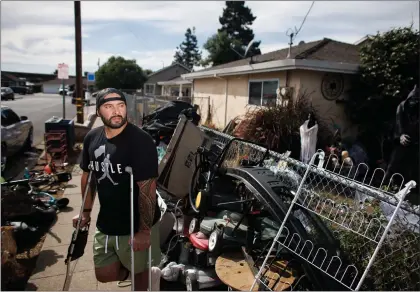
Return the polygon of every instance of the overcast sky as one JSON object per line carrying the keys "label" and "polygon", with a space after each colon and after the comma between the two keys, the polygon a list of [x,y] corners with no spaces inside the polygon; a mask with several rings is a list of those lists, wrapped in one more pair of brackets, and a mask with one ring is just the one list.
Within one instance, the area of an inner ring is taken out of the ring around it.
{"label": "overcast sky", "polygon": [[[135,58],[142,68],[156,70],[171,63],[176,47],[183,41],[185,30],[189,27],[195,26],[200,47],[220,26],[218,18],[222,13],[224,2],[178,1],[163,2],[163,1],[116,2],[82,1],[81,5],[82,17],[82,29],[83,71],[93,71],[97,69],[98,57],[103,64],[111,55],[118,55],[131,59]],[[71,75],[75,73],[74,6],[72,1],[52,2],[31,1],[1,1],[1,69],[8,71],[51,73],[56,69],[58,63],[69,63]],[[415,27],[419,27],[419,1],[377,1],[373,2],[361,1],[316,1],[295,43],[303,40],[307,42],[321,39],[326,37],[345,42],[353,43],[368,34],[374,34],[378,31],[385,31],[393,27],[409,25],[413,19]],[[257,18],[252,26],[256,39],[262,41],[260,47],[263,54],[268,52],[286,47],[288,42],[286,31],[290,28],[299,27],[312,2],[262,1],[247,1],[246,3]]]}

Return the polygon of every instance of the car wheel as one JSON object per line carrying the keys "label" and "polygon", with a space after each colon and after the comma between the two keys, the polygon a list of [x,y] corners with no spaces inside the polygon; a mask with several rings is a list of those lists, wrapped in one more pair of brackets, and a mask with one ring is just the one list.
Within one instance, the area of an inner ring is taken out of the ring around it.
{"label": "car wheel", "polygon": [[25,142],[24,149],[24,150],[28,150],[32,149],[33,139],[33,129],[32,127],[29,131],[28,136]]}
{"label": "car wheel", "polygon": [[15,98],[14,94],[13,94],[11,99],[14,100],[15,100]]}

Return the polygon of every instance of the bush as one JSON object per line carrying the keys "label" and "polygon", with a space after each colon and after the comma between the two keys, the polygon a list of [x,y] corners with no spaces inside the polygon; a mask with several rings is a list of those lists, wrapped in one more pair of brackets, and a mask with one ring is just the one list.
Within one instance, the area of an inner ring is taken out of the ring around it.
{"label": "bush", "polygon": [[331,141],[332,133],[328,127],[327,122],[322,119],[316,110],[311,104],[309,98],[310,94],[305,91],[293,102],[290,102],[285,106],[276,105],[267,107],[257,108],[253,110],[249,110],[245,115],[243,120],[238,124],[233,133],[236,136],[247,140],[265,145],[271,150],[281,153],[291,151],[291,157],[298,159],[300,154],[300,134],[299,129],[310,113],[313,114],[318,123],[318,139],[317,148],[324,148]]}

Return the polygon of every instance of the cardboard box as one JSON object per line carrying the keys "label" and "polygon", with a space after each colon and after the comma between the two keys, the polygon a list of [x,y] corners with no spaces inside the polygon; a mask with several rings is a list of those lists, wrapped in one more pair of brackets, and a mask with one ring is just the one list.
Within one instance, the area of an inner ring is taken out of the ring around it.
{"label": "cardboard box", "polygon": [[159,186],[169,193],[179,198],[183,198],[188,195],[191,181],[196,165],[195,158],[198,147],[203,146],[208,149],[211,141],[208,136],[184,116],[181,116],[170,142],[167,148],[166,153],[159,165],[159,175],[158,182]]}

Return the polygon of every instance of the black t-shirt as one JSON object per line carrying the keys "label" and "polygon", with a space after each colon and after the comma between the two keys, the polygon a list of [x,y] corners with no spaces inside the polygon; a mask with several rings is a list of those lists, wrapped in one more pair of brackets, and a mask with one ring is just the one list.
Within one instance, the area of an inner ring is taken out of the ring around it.
{"label": "black t-shirt", "polygon": [[[134,179],[134,229],[137,233],[139,224],[139,215],[138,200],[139,188],[136,182],[158,177],[158,156],[154,141],[149,134],[131,123],[128,123],[124,130],[118,135],[110,139],[106,138],[104,127],[99,127],[89,132],[84,139],[82,161],[80,165],[81,169],[88,172],[92,169],[95,178],[100,204],[100,209],[97,221],[97,228],[103,233],[109,235],[130,235],[130,175],[124,170],[128,166],[132,167]],[[155,223],[160,217],[160,210],[156,202],[155,215]]]}

